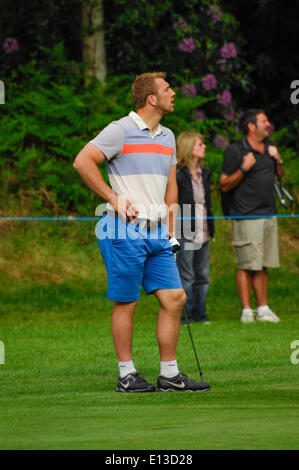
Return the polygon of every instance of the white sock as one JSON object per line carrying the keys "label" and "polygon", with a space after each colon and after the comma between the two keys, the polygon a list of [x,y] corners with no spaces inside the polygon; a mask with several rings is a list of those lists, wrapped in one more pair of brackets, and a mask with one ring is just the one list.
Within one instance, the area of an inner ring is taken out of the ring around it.
{"label": "white sock", "polygon": [[131,373],[136,373],[136,369],[135,368],[132,359],[131,361],[123,362],[119,361],[119,363],[120,377],[122,378]]}
{"label": "white sock", "polygon": [[258,316],[259,315],[263,315],[264,311],[267,311],[268,309],[268,305],[262,305],[264,306],[259,306],[257,309]]}
{"label": "white sock", "polygon": [[160,365],[161,367],[160,371],[160,375],[164,376],[165,377],[171,378],[177,375],[179,372],[176,359],[171,361],[164,361],[166,362],[161,361]]}

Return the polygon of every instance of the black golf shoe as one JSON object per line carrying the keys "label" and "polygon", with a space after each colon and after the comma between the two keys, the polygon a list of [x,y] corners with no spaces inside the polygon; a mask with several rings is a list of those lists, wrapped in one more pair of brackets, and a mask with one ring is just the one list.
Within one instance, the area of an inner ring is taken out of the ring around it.
{"label": "black golf shoe", "polygon": [[210,386],[205,382],[196,382],[192,380],[185,375],[181,373],[172,378],[168,378],[160,375],[157,381],[157,391],[194,391],[192,392],[206,391],[210,390]]}
{"label": "black golf shoe", "polygon": [[129,392],[133,393],[150,392],[154,392],[155,390],[155,386],[146,381],[141,375],[136,372],[137,373],[131,373],[122,378],[120,377],[119,377],[117,386],[116,391],[119,392]]}

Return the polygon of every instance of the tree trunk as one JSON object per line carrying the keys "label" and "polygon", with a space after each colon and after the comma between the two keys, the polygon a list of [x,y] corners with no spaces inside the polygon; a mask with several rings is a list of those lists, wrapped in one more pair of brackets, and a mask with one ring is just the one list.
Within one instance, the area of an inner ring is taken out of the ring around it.
{"label": "tree trunk", "polygon": [[83,42],[82,46],[83,48],[83,60],[86,65],[86,79],[87,81],[89,76],[95,76],[103,85],[105,82],[107,71],[104,38],[104,21],[102,0],[83,0],[82,5],[82,20]]}

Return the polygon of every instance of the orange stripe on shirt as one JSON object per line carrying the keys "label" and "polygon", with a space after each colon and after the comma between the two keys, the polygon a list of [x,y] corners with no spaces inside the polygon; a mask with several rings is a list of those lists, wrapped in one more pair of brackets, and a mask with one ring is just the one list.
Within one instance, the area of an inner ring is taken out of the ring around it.
{"label": "orange stripe on shirt", "polygon": [[154,144],[125,144],[123,147],[123,152],[121,153],[125,154],[148,153],[162,154],[165,155],[172,156],[173,152],[174,149],[172,147],[168,147],[160,144],[156,144],[152,143]]}

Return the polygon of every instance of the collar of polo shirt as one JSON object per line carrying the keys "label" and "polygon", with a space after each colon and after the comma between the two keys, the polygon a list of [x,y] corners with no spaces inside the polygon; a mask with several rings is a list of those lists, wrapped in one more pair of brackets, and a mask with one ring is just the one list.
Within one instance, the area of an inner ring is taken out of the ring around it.
{"label": "collar of polo shirt", "polygon": [[[144,130],[146,129],[150,130],[150,129],[149,127],[137,113],[133,111],[132,110],[129,114],[129,115],[134,121],[137,125],[140,130]],[[153,138],[158,135],[160,135],[163,131],[162,127],[159,122],[157,129],[153,134],[151,131],[150,131],[151,135]]]}

